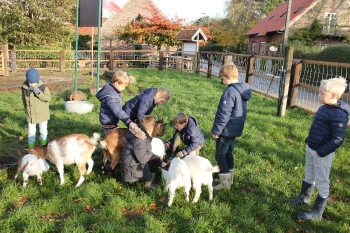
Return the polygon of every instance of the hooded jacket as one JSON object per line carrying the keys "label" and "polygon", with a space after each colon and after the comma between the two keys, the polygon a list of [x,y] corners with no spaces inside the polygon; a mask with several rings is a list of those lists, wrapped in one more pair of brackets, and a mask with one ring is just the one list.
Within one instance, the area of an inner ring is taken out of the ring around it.
{"label": "hooded jacket", "polygon": [[152,112],[156,105],[154,102],[154,97],[157,90],[156,88],[149,88],[144,90],[144,92],[136,96],[128,101],[124,104],[123,109],[130,117],[131,120],[135,122],[137,119],[139,123],[145,115],[149,115]]}
{"label": "hooded jacket", "polygon": [[190,116],[189,115],[187,125],[180,131],[175,130],[173,137],[166,142],[173,146],[174,142],[175,136],[177,132],[180,132],[182,135],[181,139],[186,146],[183,151],[185,155],[189,154],[192,151],[196,150],[199,146],[203,145],[205,141],[203,132],[201,130],[198,125],[198,123],[196,119]]}
{"label": "hooded jacket", "polygon": [[131,182],[142,181],[151,179],[151,174],[148,162],[153,155],[152,150],[151,141],[152,143],[152,138],[147,134],[145,130],[141,130],[146,134],[146,136],[139,134],[135,134],[131,132],[126,133],[126,138],[127,142],[122,152],[121,161],[121,171],[122,179],[126,182]]}
{"label": "hooded jacket", "polygon": [[48,87],[40,80],[39,81],[37,87],[41,91],[37,94],[36,94],[31,90],[27,81],[23,83],[21,88],[22,92],[22,99],[24,107],[26,114],[26,119],[28,123],[35,124],[40,123],[46,121],[50,119],[49,102],[51,99],[51,94]]}
{"label": "hooded jacket", "polygon": [[350,109],[348,105],[345,102],[338,100],[338,104],[334,105],[329,105],[325,104],[320,107],[316,113],[310,128],[308,136],[305,141],[312,150],[315,150],[320,157],[323,157],[333,152],[342,145],[345,137],[348,120]]}
{"label": "hooded jacket", "polygon": [[211,132],[212,134],[224,137],[237,137],[241,135],[243,131],[247,112],[248,101],[251,97],[252,93],[251,86],[246,83],[233,83],[228,86],[223,93],[220,100]]}
{"label": "hooded jacket", "polygon": [[100,103],[100,111],[99,120],[101,124],[105,126],[109,125],[113,125],[117,126],[119,121],[120,120],[127,124],[128,122],[129,124],[129,116],[122,108],[122,100],[120,92],[116,89],[112,82],[105,85],[104,86],[101,90],[97,92],[96,97],[99,99]]}

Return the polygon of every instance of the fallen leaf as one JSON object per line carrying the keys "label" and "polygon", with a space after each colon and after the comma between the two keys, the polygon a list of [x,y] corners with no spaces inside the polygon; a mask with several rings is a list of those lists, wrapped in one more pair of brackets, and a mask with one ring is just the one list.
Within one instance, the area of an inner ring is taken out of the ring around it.
{"label": "fallen leaf", "polygon": [[87,205],[86,207],[87,208],[85,209],[90,211],[92,208],[92,206],[91,205]]}
{"label": "fallen leaf", "polygon": [[165,197],[163,197],[159,200],[162,204],[165,200]]}

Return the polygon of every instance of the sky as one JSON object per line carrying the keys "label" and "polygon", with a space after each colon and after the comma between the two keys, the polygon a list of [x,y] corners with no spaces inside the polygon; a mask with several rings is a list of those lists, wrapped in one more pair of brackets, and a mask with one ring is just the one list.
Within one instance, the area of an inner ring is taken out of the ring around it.
{"label": "sky", "polygon": [[[224,10],[225,0],[152,0],[166,16],[171,19],[177,16],[184,19],[189,22],[196,19],[206,16],[213,18],[220,17],[224,17]],[[127,0],[114,0],[115,3],[122,7]]]}

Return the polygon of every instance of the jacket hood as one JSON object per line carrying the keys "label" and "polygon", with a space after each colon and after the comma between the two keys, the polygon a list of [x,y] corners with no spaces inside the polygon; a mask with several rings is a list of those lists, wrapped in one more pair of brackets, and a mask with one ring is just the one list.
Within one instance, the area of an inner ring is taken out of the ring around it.
{"label": "jacket hood", "polygon": [[154,96],[155,93],[157,89],[155,88],[148,88],[144,90],[143,93],[148,94],[152,96]]}
{"label": "jacket hood", "polygon": [[339,105],[340,103],[339,108],[343,110],[347,113],[348,117],[350,113],[350,109],[349,105],[344,102],[340,100],[338,100]]}
{"label": "jacket hood", "polygon": [[230,85],[231,87],[231,85],[241,94],[242,98],[244,101],[248,101],[251,97],[252,93],[252,90],[250,84],[244,82],[242,83],[235,83]]}

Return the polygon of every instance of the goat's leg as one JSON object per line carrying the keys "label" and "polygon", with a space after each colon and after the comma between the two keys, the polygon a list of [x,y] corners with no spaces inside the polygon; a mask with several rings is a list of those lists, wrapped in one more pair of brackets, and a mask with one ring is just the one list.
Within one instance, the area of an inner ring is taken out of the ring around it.
{"label": "goat's leg", "polygon": [[18,166],[16,174],[14,178],[15,182],[16,181],[19,174],[21,170],[21,163],[18,163]]}
{"label": "goat's leg", "polygon": [[171,186],[169,188],[169,197],[168,204],[167,204],[169,208],[171,206],[175,195],[175,191],[177,189]]}
{"label": "goat's leg", "polygon": [[87,160],[88,168],[86,175],[90,174],[92,171],[94,162],[91,158]]}
{"label": "goat's leg", "polygon": [[64,183],[64,165],[62,161],[60,160],[58,160],[55,165],[56,165],[56,167],[58,171],[60,178],[60,185],[63,185]]}
{"label": "goat's leg", "polygon": [[195,183],[194,182],[193,187],[195,191],[195,196],[192,202],[192,203],[196,203],[198,200],[200,196],[201,192],[201,184]]}
{"label": "goat's leg", "polygon": [[209,195],[209,200],[210,202],[213,198],[213,191],[212,182],[209,182],[207,186],[208,187]]}
{"label": "goat's leg", "polygon": [[81,175],[79,180],[76,186],[74,187],[79,187],[83,182],[85,179],[86,174],[87,174],[86,170],[85,163],[78,163],[76,164],[80,172],[80,176]]}
{"label": "goat's leg", "polygon": [[22,175],[23,179],[23,187],[27,187],[26,186],[28,182],[29,174],[25,172],[24,171]]}
{"label": "goat's leg", "polygon": [[185,193],[186,201],[189,202],[189,194],[191,187],[191,183],[187,184],[185,186]]}
{"label": "goat's leg", "polygon": [[37,181],[40,186],[42,185],[42,173],[41,172],[37,174]]}

